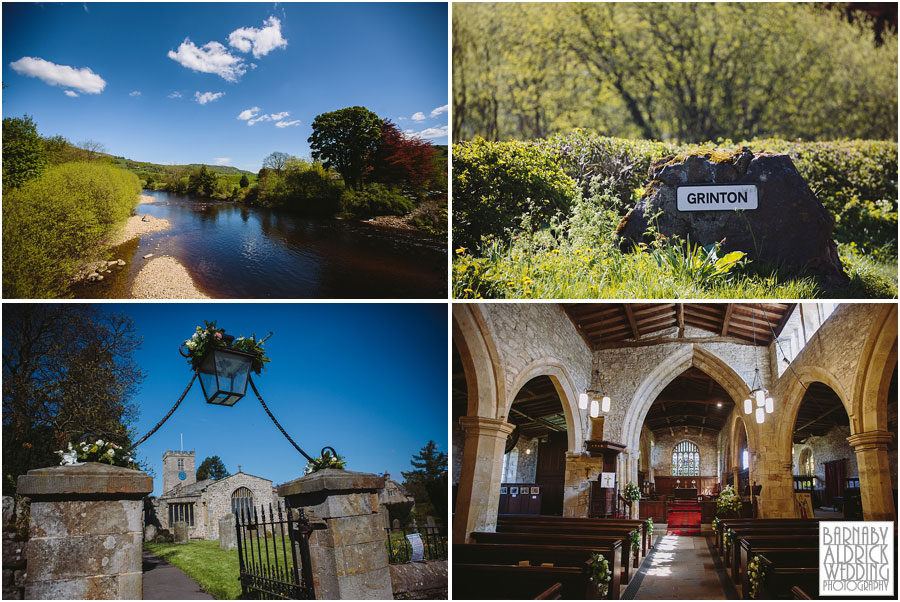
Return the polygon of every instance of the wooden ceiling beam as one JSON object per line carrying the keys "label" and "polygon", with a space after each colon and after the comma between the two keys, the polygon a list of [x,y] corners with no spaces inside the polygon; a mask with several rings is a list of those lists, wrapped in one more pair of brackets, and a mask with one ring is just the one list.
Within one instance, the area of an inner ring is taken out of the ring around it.
{"label": "wooden ceiling beam", "polygon": [[565,428],[561,428],[557,425],[542,418],[535,418],[513,407],[509,411],[533,423],[539,424],[557,432],[565,432]]}
{"label": "wooden ceiling beam", "polygon": [[624,308],[634,339],[639,339],[641,335],[636,322],[631,304],[625,303]]}
{"label": "wooden ceiling beam", "polygon": [[735,303],[728,303],[726,307],[725,315],[723,321],[722,328],[720,334],[721,336],[725,336],[728,334],[728,330],[730,322],[734,308]]}
{"label": "wooden ceiling beam", "polygon": [[684,334],[685,323],[684,318],[684,303],[678,303],[677,306],[676,318],[678,329],[678,336],[683,338]]}

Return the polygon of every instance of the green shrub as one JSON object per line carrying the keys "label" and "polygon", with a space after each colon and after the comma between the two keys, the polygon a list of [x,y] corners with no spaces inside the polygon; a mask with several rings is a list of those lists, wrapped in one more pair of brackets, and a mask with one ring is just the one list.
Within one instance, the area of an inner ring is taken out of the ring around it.
{"label": "green shrub", "polygon": [[576,189],[575,182],[561,169],[557,152],[526,142],[489,142],[479,138],[473,141],[455,144],[453,148],[453,233],[455,246],[477,247],[483,238],[503,238],[520,223],[522,216],[528,212],[535,227],[540,227],[558,212],[567,213]]}
{"label": "green shrub", "polygon": [[74,162],[51,167],[38,179],[32,180],[5,195],[3,201],[3,296],[9,298],[39,298],[59,296],[65,293],[70,279],[79,266],[96,251],[101,240],[115,225],[128,217],[136,204],[140,188],[139,179],[133,173],[98,162]]}
{"label": "green shrub", "polygon": [[47,153],[42,139],[37,131],[35,123],[30,116],[26,115],[21,118],[4,118],[2,122],[2,166],[3,186],[4,190],[21,186],[26,182],[40,176],[47,166]]}
{"label": "green shrub", "polygon": [[344,211],[356,218],[368,218],[381,215],[404,215],[412,211],[414,207],[413,202],[401,194],[398,189],[380,184],[371,184],[359,190],[345,189],[343,196]]}
{"label": "green shrub", "polygon": [[435,236],[446,238],[448,230],[448,217],[446,199],[441,201],[433,200],[428,200],[422,203],[410,217],[409,221],[410,225]]}
{"label": "green shrub", "polygon": [[332,216],[340,211],[342,194],[344,189],[343,184],[331,178],[331,173],[319,161],[309,162],[291,159],[286,166],[287,172],[285,176],[285,206],[290,209],[307,215],[326,216]]}

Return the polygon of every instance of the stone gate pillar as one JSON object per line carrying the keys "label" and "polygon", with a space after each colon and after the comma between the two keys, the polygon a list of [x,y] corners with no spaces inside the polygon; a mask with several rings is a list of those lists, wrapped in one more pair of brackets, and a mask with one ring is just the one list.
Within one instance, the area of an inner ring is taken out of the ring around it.
{"label": "stone gate pillar", "polygon": [[507,436],[514,430],[514,425],[502,420],[476,416],[464,416],[459,419],[460,425],[465,429],[466,435],[457,498],[457,510],[454,516],[453,543],[465,543],[471,531],[491,531],[495,530],[499,501],[499,488],[502,477],[503,457]]}
{"label": "stone gate pillar", "polygon": [[61,466],[31,470],[18,478],[17,487],[18,494],[31,498],[30,535],[27,550],[28,563],[25,590],[25,599],[142,599],[142,583],[143,497],[153,491],[152,478],[143,472],[99,463],[86,463],[78,466]]}
{"label": "stone gate pillar", "polygon": [[870,431],[849,436],[847,440],[856,453],[860,484],[860,491],[864,520],[891,521],[895,520],[894,502],[891,487],[891,470],[887,447],[892,442],[893,434],[887,431]]}
{"label": "stone gate pillar", "polygon": [[385,532],[378,502],[378,493],[384,486],[384,477],[372,474],[333,469],[326,469],[278,486],[278,496],[285,497],[292,508],[303,508],[308,518],[325,520],[326,529],[312,531],[309,541],[312,574],[317,599],[393,599]]}

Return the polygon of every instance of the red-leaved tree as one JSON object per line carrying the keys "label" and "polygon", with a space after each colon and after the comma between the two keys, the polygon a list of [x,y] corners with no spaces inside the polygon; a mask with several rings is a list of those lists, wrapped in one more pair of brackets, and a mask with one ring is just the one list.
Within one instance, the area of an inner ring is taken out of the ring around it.
{"label": "red-leaved tree", "polygon": [[429,142],[413,137],[405,136],[398,126],[386,118],[383,122],[381,136],[372,160],[372,170],[368,177],[368,181],[405,185],[417,190],[425,189],[433,178],[435,150]]}

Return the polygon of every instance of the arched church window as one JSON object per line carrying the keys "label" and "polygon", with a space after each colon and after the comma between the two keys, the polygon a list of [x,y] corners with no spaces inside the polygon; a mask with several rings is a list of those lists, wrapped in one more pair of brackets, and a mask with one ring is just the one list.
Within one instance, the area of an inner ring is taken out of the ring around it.
{"label": "arched church window", "polygon": [[676,445],[673,451],[672,458],[672,476],[700,476],[699,450],[697,445],[692,442],[685,440]]}
{"label": "arched church window", "polygon": [[799,466],[800,474],[806,476],[811,476],[815,475],[815,463],[813,454],[811,448],[804,448],[800,454]]}
{"label": "arched church window", "polygon": [[745,450],[742,451],[741,459],[742,457],[742,469],[748,469],[749,467],[749,451],[745,449]]}
{"label": "arched church window", "polygon": [[503,482],[516,482],[517,471],[518,467],[518,460],[519,452],[518,448],[513,448],[505,458],[505,468],[503,478]]}
{"label": "arched church window", "polygon": [[246,487],[241,487],[232,492],[231,501],[232,513],[237,516],[245,512],[249,513],[252,509],[253,503],[253,496],[251,491]]}

